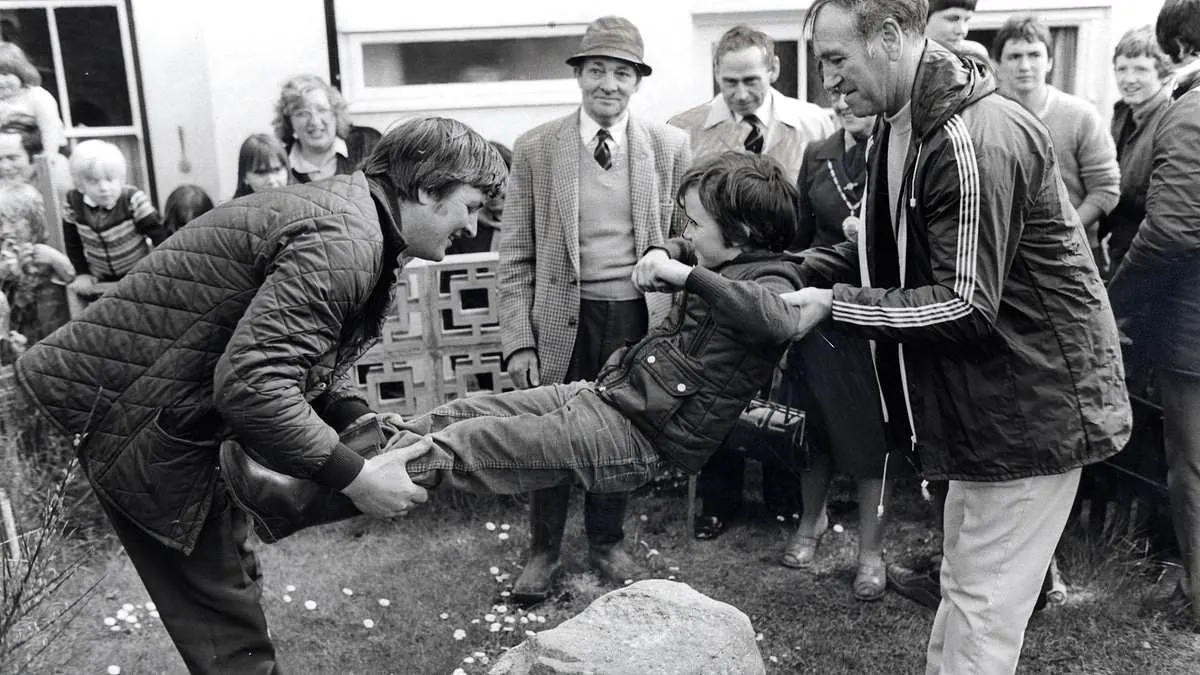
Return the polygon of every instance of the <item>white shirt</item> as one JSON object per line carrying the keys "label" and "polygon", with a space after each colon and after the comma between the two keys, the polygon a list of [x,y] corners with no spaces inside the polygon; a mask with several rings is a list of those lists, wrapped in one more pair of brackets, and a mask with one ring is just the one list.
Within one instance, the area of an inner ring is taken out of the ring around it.
{"label": "white shirt", "polygon": [[[607,129],[611,137],[609,141],[611,154],[615,155],[618,148],[623,147],[626,141],[627,129],[629,118],[627,110]],[[596,146],[596,134],[602,127],[584,111],[580,109],[580,137],[586,146],[594,151]]]}
{"label": "white shirt", "polygon": [[289,168],[295,172],[308,175],[309,179],[315,181],[330,177],[336,174],[337,156],[348,157],[348,148],[343,138],[337,137],[333,145],[334,152],[322,166],[317,166],[303,157],[300,152],[299,143],[293,143],[288,158]]}

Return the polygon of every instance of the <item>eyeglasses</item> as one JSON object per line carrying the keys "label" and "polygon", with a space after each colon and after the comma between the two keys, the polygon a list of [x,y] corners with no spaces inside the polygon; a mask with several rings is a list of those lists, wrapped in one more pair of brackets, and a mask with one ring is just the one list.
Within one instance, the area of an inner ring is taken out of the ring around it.
{"label": "eyeglasses", "polygon": [[325,117],[330,116],[333,112],[333,108],[323,107],[316,108],[308,107],[304,107],[296,110],[290,113],[289,117],[296,121],[307,122],[318,117]]}

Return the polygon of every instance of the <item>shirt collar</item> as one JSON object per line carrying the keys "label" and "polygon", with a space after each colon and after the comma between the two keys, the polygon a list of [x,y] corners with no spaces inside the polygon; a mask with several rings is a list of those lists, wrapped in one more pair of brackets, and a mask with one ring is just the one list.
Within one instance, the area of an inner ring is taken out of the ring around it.
{"label": "shirt collar", "polygon": [[[741,124],[744,117],[733,112],[728,106],[722,94],[716,94],[710,106],[709,114],[704,125],[706,129],[724,121],[730,121],[736,124]],[[765,129],[770,127],[775,119],[775,89],[771,87],[759,108],[755,113]]]}
{"label": "shirt collar", "polygon": [[888,124],[897,132],[901,134],[911,133],[912,122],[911,109],[911,99],[893,116],[885,118]]}
{"label": "shirt collar", "polygon": [[114,207],[105,207],[94,201],[91,197],[84,193],[83,198],[84,204],[91,208],[98,208],[106,210],[109,210]]}
{"label": "shirt collar", "polygon": [[[579,119],[580,137],[585,145],[590,145],[594,139],[601,126],[581,109],[579,113]],[[607,127],[615,147],[624,147],[629,119],[629,114],[627,110],[611,126]]]}
{"label": "shirt collar", "polygon": [[1191,83],[1187,81],[1193,76],[1200,72],[1200,57],[1195,57],[1188,63],[1177,68],[1173,74],[1174,80],[1172,87],[1173,91],[1177,91],[1181,88],[1187,88]]}
{"label": "shirt collar", "polygon": [[[313,173],[319,173],[327,167],[323,166],[317,166],[302,156],[299,149],[299,143],[293,143],[288,156],[289,165],[292,170],[298,173],[308,174]],[[336,162],[336,156],[348,157],[349,152],[345,141],[340,137],[336,137],[333,145],[334,153],[326,163]]]}

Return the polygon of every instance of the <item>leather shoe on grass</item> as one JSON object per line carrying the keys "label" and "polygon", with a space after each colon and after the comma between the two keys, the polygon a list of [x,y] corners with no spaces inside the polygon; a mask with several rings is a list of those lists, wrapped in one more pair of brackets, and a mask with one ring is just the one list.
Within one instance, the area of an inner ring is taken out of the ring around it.
{"label": "leather shoe on grass", "polygon": [[562,574],[563,569],[558,552],[542,552],[531,555],[522,572],[515,583],[509,598],[514,603],[521,606],[530,606],[545,601],[553,591],[555,585]]}
{"label": "leather shoe on grass", "polygon": [[644,570],[622,547],[616,545],[605,549],[591,548],[589,558],[592,569],[597,572],[603,581],[620,586],[639,580],[644,574]]}
{"label": "leather shoe on grass", "polygon": [[927,571],[917,571],[898,564],[888,564],[886,571],[887,582],[891,588],[901,595],[922,605],[936,610],[941,600],[939,573],[937,568]]}
{"label": "leather shoe on grass", "polygon": [[882,561],[871,563],[859,563],[852,587],[854,596],[858,601],[871,602],[879,600],[886,594],[887,580],[885,567]]}
{"label": "leather shoe on grass", "polygon": [[708,516],[702,515],[697,517],[693,526],[694,538],[698,540],[709,540],[714,539],[721,535],[727,527],[727,521],[716,516]]}

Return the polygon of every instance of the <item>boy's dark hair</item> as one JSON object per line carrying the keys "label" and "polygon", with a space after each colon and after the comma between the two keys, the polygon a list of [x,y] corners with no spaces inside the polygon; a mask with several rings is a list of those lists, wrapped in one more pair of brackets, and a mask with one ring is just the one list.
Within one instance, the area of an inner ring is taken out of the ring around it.
{"label": "boy's dark hair", "polygon": [[439,200],[462,184],[473,186],[488,196],[494,196],[505,182],[508,171],[498,151],[478,133],[463,123],[453,119],[437,117],[418,117],[398,125],[388,131],[361,165],[361,170],[367,175],[381,180],[395,197],[408,202],[417,202],[420,189]]}
{"label": "boy's dark hair", "polygon": [[1200,0],[1166,0],[1158,15],[1155,30],[1158,42],[1162,50],[1166,54],[1177,64],[1182,62],[1186,57],[1200,53]]}
{"label": "boy's dark hair", "polygon": [[163,210],[163,223],[168,232],[174,233],[189,222],[213,209],[214,205],[208,194],[199,186],[187,184],[178,187],[169,194]]}
{"label": "boy's dark hair", "polygon": [[1054,44],[1050,29],[1033,13],[1023,13],[1010,16],[996,34],[991,47],[991,54],[993,59],[998,62],[1004,47],[1009,41],[1028,42],[1033,43],[1042,42],[1046,47],[1047,55],[1052,58],[1054,51]]}
{"label": "boy's dark hair", "polygon": [[936,13],[950,9],[962,9],[973,12],[976,10],[977,0],[929,0],[929,6],[927,16],[931,16]]}
{"label": "boy's dark hair", "polygon": [[728,151],[698,163],[682,177],[676,196],[677,203],[681,209],[688,190],[697,189],[700,203],[721,228],[725,245],[780,252],[786,250],[793,240],[798,217],[797,206],[799,197],[794,179],[789,177],[777,161],[768,156],[736,151]]}

